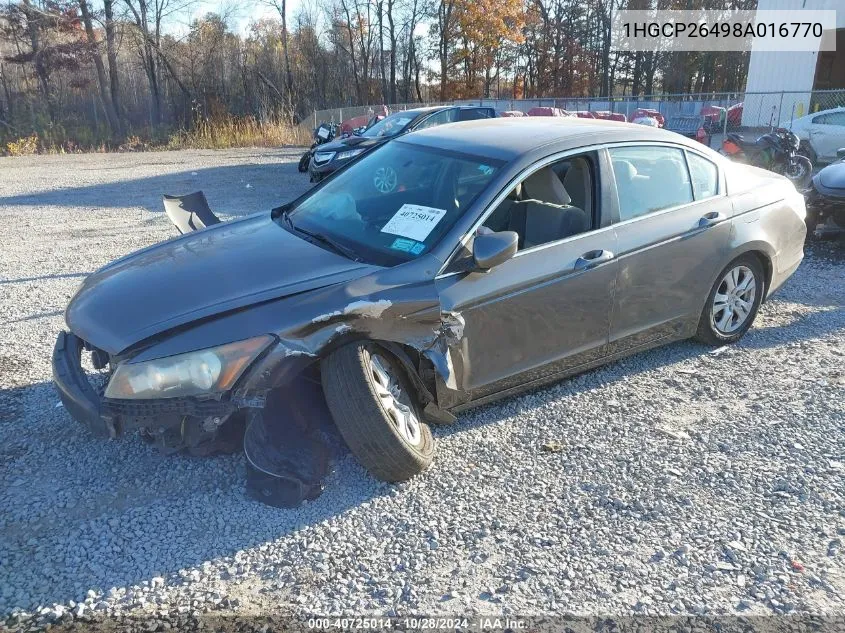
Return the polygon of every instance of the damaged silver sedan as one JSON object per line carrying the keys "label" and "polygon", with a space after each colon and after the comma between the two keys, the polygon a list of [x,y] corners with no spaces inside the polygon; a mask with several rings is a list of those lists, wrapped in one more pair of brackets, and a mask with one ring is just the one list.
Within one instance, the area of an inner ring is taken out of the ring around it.
{"label": "damaged silver sedan", "polygon": [[380,480],[406,480],[429,466],[435,449],[429,424],[451,424],[460,410],[532,388],[654,346],[689,337],[714,345],[735,342],[750,328],[761,303],[785,281],[803,259],[804,201],[786,179],[752,167],[733,165],[700,144],[661,130],[602,121],[528,119],[468,122],[411,134],[373,151],[291,203],[273,210],[189,233],[122,258],[88,277],[66,310],[67,332],[60,333],[53,355],[54,379],[67,411],[99,435],[114,437],[136,428],[165,450],[203,454],[245,446],[251,492],[270,503],[290,505],[319,493],[327,460],[321,425],[331,419],[359,462]]}

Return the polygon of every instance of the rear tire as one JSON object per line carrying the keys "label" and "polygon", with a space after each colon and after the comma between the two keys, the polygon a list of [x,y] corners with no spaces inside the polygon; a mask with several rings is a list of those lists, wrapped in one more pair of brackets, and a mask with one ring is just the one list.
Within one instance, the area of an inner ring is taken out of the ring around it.
{"label": "rear tire", "polygon": [[708,296],[701,314],[695,339],[705,344],[717,346],[733,343],[742,338],[751,326],[757,314],[765,292],[765,275],[759,259],[750,253],[739,257],[727,265],[719,274]]}
{"label": "rear tire", "polygon": [[376,478],[389,482],[403,481],[427,469],[433,458],[434,444],[430,429],[422,420],[413,390],[401,364],[381,346],[370,342],[357,342],[341,347],[324,360],[321,365],[321,375],[324,394],[336,425],[351,451],[362,465]]}

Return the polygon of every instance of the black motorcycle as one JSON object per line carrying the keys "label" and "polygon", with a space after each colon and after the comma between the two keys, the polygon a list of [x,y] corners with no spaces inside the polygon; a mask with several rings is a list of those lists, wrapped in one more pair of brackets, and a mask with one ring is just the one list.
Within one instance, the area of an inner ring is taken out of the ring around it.
{"label": "black motorcycle", "polygon": [[310,161],[315,151],[318,146],[332,141],[337,136],[338,126],[335,122],[329,123],[321,122],[319,126],[314,129],[314,141],[310,148],[302,156],[298,165],[298,171],[303,173],[308,171]]}
{"label": "black motorcycle", "polygon": [[845,231],[845,147],[837,152],[841,160],[824,168],[813,177],[810,186],[803,192],[806,200],[807,212],[806,222],[808,230],[808,234],[812,234],[818,225],[824,225],[827,230],[836,233]]}
{"label": "black motorcycle", "polygon": [[728,133],[722,142],[722,153],[736,160],[784,175],[794,183],[796,187],[800,189],[806,187],[812,176],[813,163],[806,157],[798,154],[800,142],[797,136],[790,130],[783,128],[777,128],[753,141],[747,140],[739,133]]}

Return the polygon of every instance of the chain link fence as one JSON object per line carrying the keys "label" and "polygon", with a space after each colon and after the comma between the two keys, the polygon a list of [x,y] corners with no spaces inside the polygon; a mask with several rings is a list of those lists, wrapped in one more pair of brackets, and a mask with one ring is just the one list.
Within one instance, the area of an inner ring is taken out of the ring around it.
{"label": "chain link fence", "polygon": [[[845,90],[825,90],[821,91],[795,91],[691,94],[674,94],[632,97],[591,98],[491,99],[479,99],[442,102],[396,104],[386,105],[389,113],[425,106],[448,105],[478,105],[491,106],[500,111],[518,111],[526,113],[535,107],[552,107],[580,113],[611,113],[624,115],[626,120],[633,120],[638,110],[655,110],[667,120],[676,115],[700,115],[706,118],[708,127],[714,135],[736,130],[752,132],[788,123],[793,120],[819,111],[845,106]],[[382,105],[366,105],[334,108],[314,111],[313,116],[304,120],[301,125],[310,130],[322,122],[340,123],[356,117],[370,117],[382,111]]]}

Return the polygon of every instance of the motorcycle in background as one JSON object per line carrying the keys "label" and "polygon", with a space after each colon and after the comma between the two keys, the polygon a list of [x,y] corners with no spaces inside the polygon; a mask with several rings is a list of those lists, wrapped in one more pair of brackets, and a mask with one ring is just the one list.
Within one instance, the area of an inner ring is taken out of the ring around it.
{"label": "motorcycle in background", "polygon": [[808,158],[798,153],[800,142],[797,136],[790,130],[783,128],[777,128],[753,141],[747,140],[740,134],[731,132],[722,140],[721,152],[735,160],[759,167],[784,175],[793,182],[798,189],[804,189],[812,178],[812,164]]}
{"label": "motorcycle in background", "polygon": [[318,146],[332,141],[336,137],[338,130],[338,125],[333,122],[329,123],[321,122],[319,126],[314,129],[314,141],[310,148],[302,156],[298,165],[298,171],[303,173],[308,171],[310,160]]}
{"label": "motorcycle in background", "polygon": [[840,160],[824,168],[814,176],[810,185],[803,193],[805,197],[807,212],[806,222],[809,235],[813,234],[818,226],[825,226],[824,234],[845,232],[845,147],[836,152]]}

